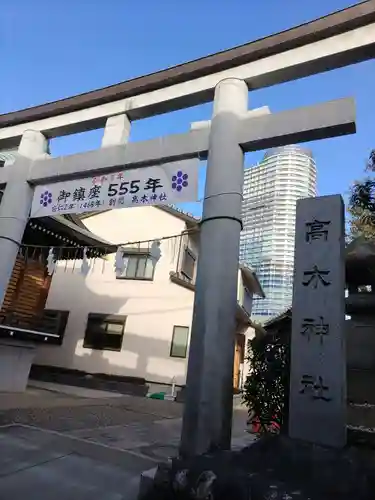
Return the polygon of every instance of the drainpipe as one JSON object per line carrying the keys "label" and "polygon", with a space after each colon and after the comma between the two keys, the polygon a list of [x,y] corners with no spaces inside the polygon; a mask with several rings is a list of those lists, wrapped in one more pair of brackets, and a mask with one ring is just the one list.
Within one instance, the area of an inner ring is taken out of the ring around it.
{"label": "drainpipe", "polygon": [[172,385],[171,390],[171,397],[175,397],[175,393],[176,379],[175,377],[172,377],[171,382]]}

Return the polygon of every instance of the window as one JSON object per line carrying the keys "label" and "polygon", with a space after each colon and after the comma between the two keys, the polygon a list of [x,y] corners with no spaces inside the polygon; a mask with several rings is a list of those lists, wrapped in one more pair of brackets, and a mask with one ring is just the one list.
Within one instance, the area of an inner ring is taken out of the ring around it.
{"label": "window", "polygon": [[187,247],[185,247],[185,248],[182,261],[181,272],[189,281],[193,281],[195,268],[196,258],[193,252]]}
{"label": "window", "polygon": [[98,314],[90,313],[88,317],[84,341],[83,347],[101,350],[105,350],[120,351],[122,347],[122,343],[126,320],[126,316]]}
{"label": "window", "polygon": [[247,287],[244,287],[244,293],[243,304],[242,304],[244,308],[249,315],[251,315],[253,302],[253,293],[249,291]]}
{"label": "window", "polygon": [[149,254],[146,253],[138,254],[124,254],[124,269],[123,273],[119,276],[116,277],[119,279],[147,280],[153,280],[156,260],[152,258]]}
{"label": "window", "polygon": [[59,336],[55,343],[59,345],[62,345],[67,323],[69,315],[69,311],[65,311],[45,309],[37,327],[44,331],[48,333],[58,334]]}
{"label": "window", "polygon": [[170,354],[171,357],[186,358],[189,333],[189,327],[183,326],[174,326],[173,331],[172,341],[171,345]]}

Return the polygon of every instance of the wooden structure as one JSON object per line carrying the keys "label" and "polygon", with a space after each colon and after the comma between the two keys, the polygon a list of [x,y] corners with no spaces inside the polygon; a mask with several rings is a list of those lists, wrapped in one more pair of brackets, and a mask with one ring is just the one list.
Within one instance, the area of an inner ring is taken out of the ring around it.
{"label": "wooden structure", "polygon": [[79,219],[74,216],[68,217],[58,216],[32,220],[28,222],[8,286],[0,313],[0,391],[23,391],[26,386],[36,347],[39,343],[61,345],[69,312],[45,310],[45,307],[52,278],[48,271],[48,257],[52,248],[56,260],[82,259],[85,248],[87,257],[99,257],[115,251],[115,247],[96,237],[88,231]]}
{"label": "wooden structure", "polygon": [[115,247],[91,234],[77,217],[58,216],[32,220],[28,222],[20,249],[5,296],[4,302],[0,312],[0,338],[9,338],[24,341],[61,344],[67,318],[62,311],[46,311],[45,307],[52,278],[47,269],[47,261],[50,248],[54,249],[56,260],[80,259],[83,255],[83,250],[87,245],[88,251],[88,256],[93,255],[98,256],[115,251]]}

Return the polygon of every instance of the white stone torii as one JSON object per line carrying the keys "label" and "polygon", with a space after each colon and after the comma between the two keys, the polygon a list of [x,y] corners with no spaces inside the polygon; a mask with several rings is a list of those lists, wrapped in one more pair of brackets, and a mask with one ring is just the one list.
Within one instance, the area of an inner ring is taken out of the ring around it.
{"label": "white stone torii", "polygon": [[248,111],[248,88],[245,82],[237,79],[225,79],[215,89],[214,109],[211,123],[195,126],[185,134],[177,134],[146,141],[123,144],[129,134],[130,123],[124,115],[108,119],[101,149],[74,155],[50,158],[48,154],[48,141],[41,132],[28,130],[24,132],[14,164],[0,170],[0,183],[7,183],[0,207],[0,254],[2,258],[0,269],[0,303],[3,300],[29,216],[35,186],[43,183],[97,175],[121,169],[132,168],[199,156],[207,158],[207,173],[200,239],[200,247],[187,379],[188,388],[180,452],[186,455],[204,452],[214,447],[230,448],[232,408],[233,361],[237,280],[243,180],[244,152],[355,132],[355,108],[353,99],[343,99],[274,114],[261,114],[268,111]]}
{"label": "white stone torii", "polygon": [[[0,183],[7,183],[0,209],[0,253],[2,260],[0,271],[0,301],[3,298],[29,215],[34,187],[44,183],[89,176],[121,169],[134,168],[165,162],[196,157],[208,158],[200,247],[187,381],[187,395],[180,452],[184,455],[194,455],[217,447],[226,449],[230,447],[232,408],[232,384],[237,275],[241,221],[244,152],[346,134],[355,132],[353,99],[345,99],[270,115],[248,111],[248,90],[298,78],[371,58],[375,48],[375,0],[371,0],[301,27],[294,28],[294,32],[304,32],[297,44],[292,40],[295,48],[285,48],[285,33],[274,35],[275,45],[272,53],[244,64],[172,85],[166,79],[164,87],[98,105],[89,104],[86,109],[64,111],[64,105],[62,111],[49,116],[42,110],[19,112],[37,117],[30,121],[5,117],[5,126],[0,129],[0,148],[19,147],[15,164],[0,170]],[[211,124],[194,124],[190,132],[134,143],[126,143],[129,136],[131,120],[186,107],[213,99],[215,104]],[[48,156],[48,138],[100,127],[106,124],[101,150],[53,159]],[[341,21],[339,32],[331,33],[331,27]],[[353,11],[362,20],[353,22]],[[266,45],[272,42],[258,41]]]}
{"label": "white stone torii", "polygon": [[[142,77],[126,82],[135,87],[130,96],[120,98],[121,84],[111,86],[112,94],[101,103],[97,105],[97,94],[104,94],[107,89],[102,89],[22,111],[22,115],[33,118],[13,120],[13,116],[21,112],[10,113],[12,120],[5,119],[5,126],[0,118],[0,149],[17,148],[24,132],[29,129],[41,132],[49,138],[57,137],[105,127],[109,117],[126,113],[130,120],[136,120],[212,101],[215,87],[221,81],[227,78],[234,78],[244,80],[252,90],[266,87],[331,70],[370,59],[375,55],[375,0],[369,0],[316,20],[221,53],[212,55],[202,59],[203,64],[207,59],[207,69],[202,76],[192,76],[177,83],[169,81],[169,74],[175,69],[172,67],[157,73],[163,81],[156,89],[145,91],[142,87],[142,81],[148,77]],[[237,51],[241,52],[240,59],[237,65],[227,64],[228,69],[218,69],[212,61],[217,55],[222,59],[235,59]],[[184,66],[194,66],[201,61],[193,61],[179,66],[177,69],[183,71]],[[78,107],[70,105],[79,96],[84,103]],[[248,50],[256,54],[247,62],[243,60]],[[58,112],[43,111],[54,107],[58,107]],[[260,45],[266,48],[258,54]]]}

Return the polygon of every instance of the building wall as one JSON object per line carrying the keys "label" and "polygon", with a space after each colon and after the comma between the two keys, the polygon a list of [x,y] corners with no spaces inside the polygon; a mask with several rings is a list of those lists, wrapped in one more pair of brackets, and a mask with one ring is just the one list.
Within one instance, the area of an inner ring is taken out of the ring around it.
{"label": "building wall", "polygon": [[292,285],[294,262],[294,247],[295,213],[297,199],[316,195],[316,169],[315,162],[310,151],[296,146],[288,146],[267,151],[261,163],[245,170],[243,211],[242,215],[244,228],[241,234],[240,253],[240,261],[252,267],[257,274],[266,296],[265,300],[254,299],[253,315],[257,320],[262,322],[277,315],[291,305],[292,299]]}
{"label": "building wall", "polygon": [[242,388],[250,371],[250,366],[246,359],[247,357],[247,347],[249,340],[253,339],[255,335],[255,330],[253,327],[249,327],[244,331],[245,339],[245,357],[244,362],[242,367],[241,382],[241,388]]}
{"label": "building wall", "polygon": [[254,292],[250,290],[246,287],[241,270],[239,268],[238,275],[237,298],[239,304],[246,312],[251,317],[252,312],[254,297]]}
{"label": "building wall", "polygon": [[[121,280],[115,279],[114,262],[114,254],[105,261],[98,259],[90,263],[91,269],[86,277],[80,273],[80,262],[70,262],[65,270],[65,263],[58,267],[53,279],[46,307],[50,309],[69,310],[70,314],[62,347],[40,346],[35,363],[82,370],[92,373],[105,373],[145,378],[150,381],[169,383],[174,376],[177,384],[185,383],[187,360],[169,356],[174,325],[191,327],[194,292],[171,282],[168,273],[175,271],[180,259],[181,238],[161,241],[161,258],[155,266],[154,281]],[[186,229],[185,222],[174,216],[154,207],[138,207],[124,210],[113,210],[85,219],[85,225],[95,234],[106,240],[117,244],[157,238],[178,234]],[[82,347],[88,313],[118,314],[127,316],[121,352],[95,350]],[[189,245],[197,244],[192,241]]]}

